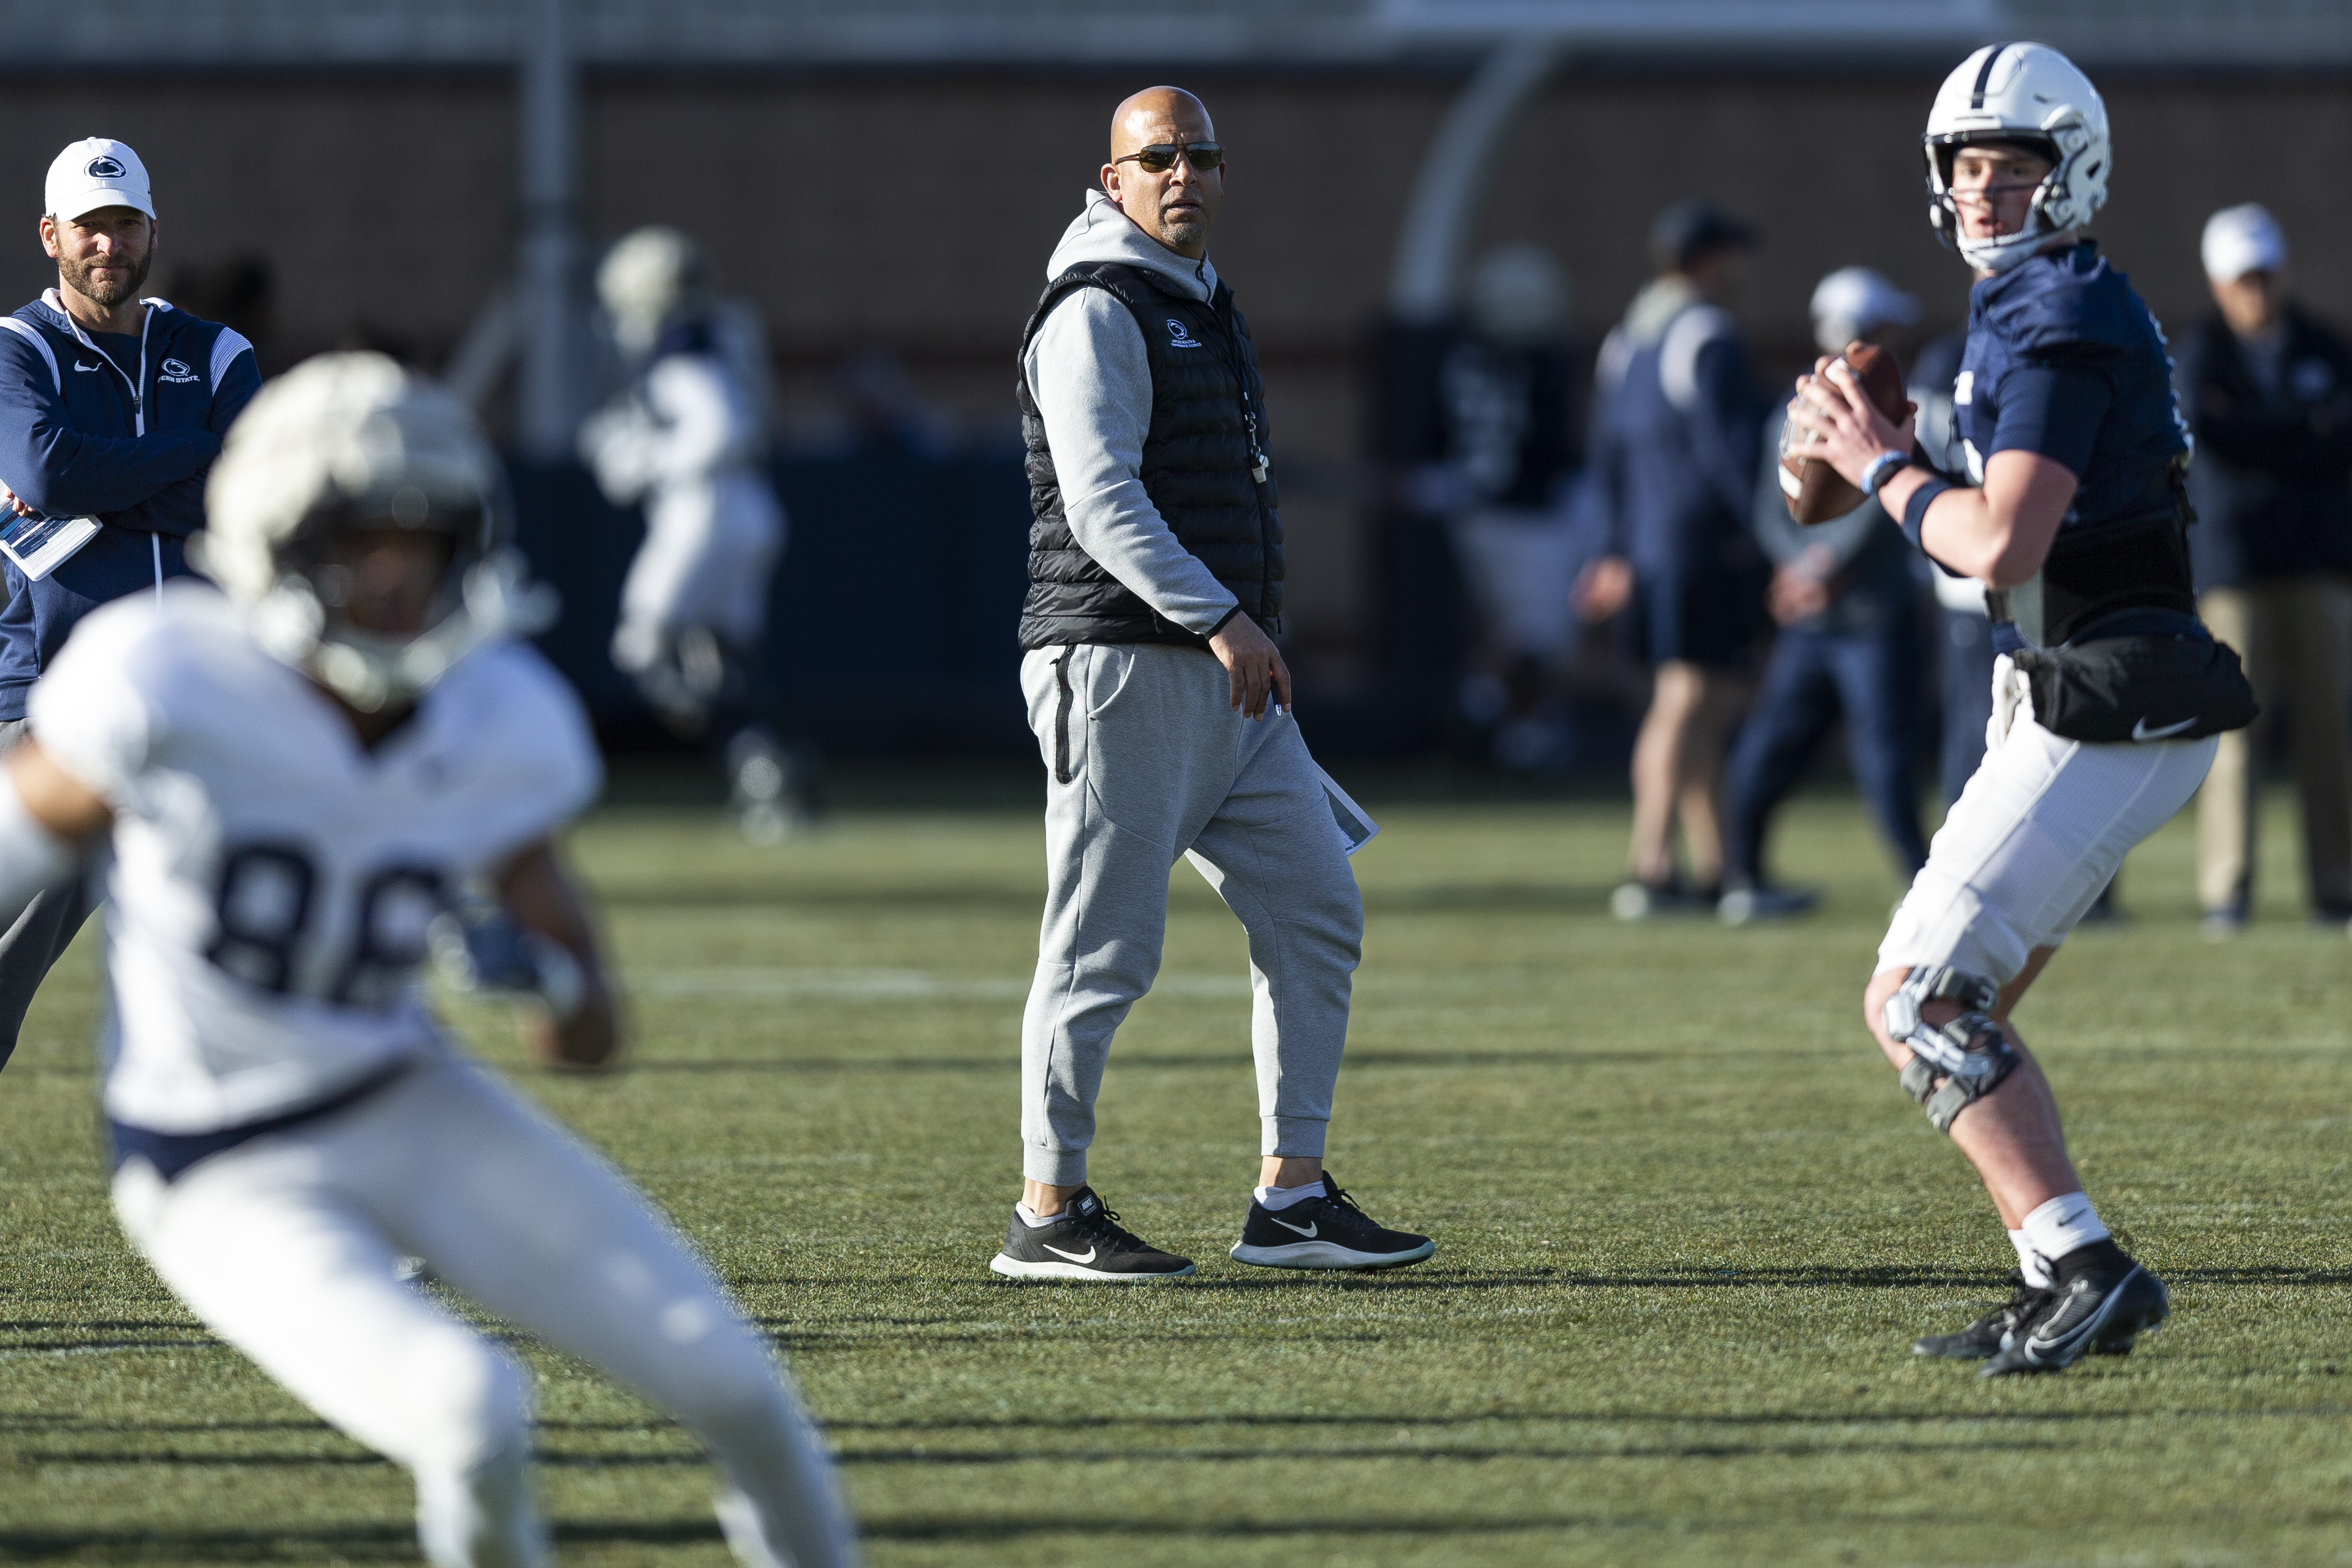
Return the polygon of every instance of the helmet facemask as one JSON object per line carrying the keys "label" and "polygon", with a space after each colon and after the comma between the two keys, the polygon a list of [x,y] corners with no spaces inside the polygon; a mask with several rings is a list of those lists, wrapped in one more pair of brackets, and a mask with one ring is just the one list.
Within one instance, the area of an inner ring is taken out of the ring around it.
{"label": "helmet facemask", "polygon": [[[2070,162],[2055,138],[2005,131],[1964,132],[1924,138],[1931,205],[1930,217],[1939,241],[1979,270],[2002,274],[2036,254],[2050,238],[2085,221],[2056,222],[2052,208],[2063,204]],[[2033,190],[2023,224],[2016,233],[1974,239],[1966,235],[1952,183],[1957,156],[1966,147],[2000,146],[2025,152],[2049,163],[2049,169]]]}
{"label": "helmet facemask", "polygon": [[[450,394],[377,353],[318,355],[267,384],[231,427],[206,486],[207,528],[189,539],[190,562],[219,584],[268,653],[310,675],[357,710],[372,713],[412,702],[471,649],[497,638],[530,635],[553,622],[553,591],[526,583],[521,558],[509,547],[510,510],[501,468],[470,411]],[[447,552],[414,629],[392,632],[360,626],[348,612],[355,599],[345,542],[359,530],[416,531],[447,540]]]}
{"label": "helmet facemask", "polygon": [[[254,610],[255,630],[270,651],[304,669],[354,708],[369,714],[412,702],[467,653],[494,637],[530,634],[551,621],[551,593],[523,581],[522,562],[514,551],[499,549],[500,507],[494,498],[435,499],[411,485],[355,504],[339,500],[310,512],[274,552],[277,583]],[[395,632],[362,627],[349,613],[360,587],[341,547],[352,533],[363,530],[413,532],[447,541],[447,553],[415,630]]]}

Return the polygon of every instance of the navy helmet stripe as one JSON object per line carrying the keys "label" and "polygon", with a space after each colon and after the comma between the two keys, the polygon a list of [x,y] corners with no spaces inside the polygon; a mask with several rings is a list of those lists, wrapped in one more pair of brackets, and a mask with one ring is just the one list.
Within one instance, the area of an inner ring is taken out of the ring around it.
{"label": "navy helmet stripe", "polygon": [[1970,108],[1976,110],[1983,109],[1990,76],[1998,60],[2011,45],[2004,43],[1993,47],[1987,55],[1974,85]]}

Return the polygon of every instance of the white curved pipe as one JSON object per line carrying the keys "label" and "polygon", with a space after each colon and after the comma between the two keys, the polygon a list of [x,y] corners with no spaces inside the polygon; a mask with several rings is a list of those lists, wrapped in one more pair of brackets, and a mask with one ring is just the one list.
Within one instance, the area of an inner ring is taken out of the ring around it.
{"label": "white curved pipe", "polygon": [[1464,252],[1481,207],[1496,148],[1524,109],[1560,63],[1564,51],[1557,42],[1516,37],[1495,47],[1449,109],[1424,157],[1409,200],[1391,272],[1388,303],[1393,315],[1407,320],[1430,320],[1444,315],[1454,305]]}

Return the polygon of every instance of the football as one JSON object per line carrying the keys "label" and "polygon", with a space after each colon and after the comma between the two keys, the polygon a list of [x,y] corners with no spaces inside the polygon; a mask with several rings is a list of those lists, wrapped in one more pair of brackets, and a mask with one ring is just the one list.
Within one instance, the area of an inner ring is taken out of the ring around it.
{"label": "football", "polygon": [[[1792,518],[1801,524],[1819,525],[1847,516],[1863,503],[1864,494],[1823,460],[1804,456],[1792,427],[1784,427],[1780,463],[1780,479]],[[1902,373],[1892,351],[1857,340],[1850,344],[1840,358],[1850,367],[1874,404],[1885,418],[1900,426],[1912,411]]]}

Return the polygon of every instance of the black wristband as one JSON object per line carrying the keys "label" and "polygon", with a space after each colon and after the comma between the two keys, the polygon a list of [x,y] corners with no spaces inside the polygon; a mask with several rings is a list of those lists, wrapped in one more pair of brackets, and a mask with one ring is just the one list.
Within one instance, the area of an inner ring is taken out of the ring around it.
{"label": "black wristband", "polygon": [[1927,479],[1916,488],[1906,503],[1900,526],[1901,533],[1916,548],[1925,552],[1922,533],[1928,507],[1938,496],[1958,487],[1938,475]]}
{"label": "black wristband", "polygon": [[1237,603],[1230,609],[1205,632],[1202,634],[1205,639],[1213,638],[1219,632],[1236,616],[1243,613],[1242,607]]}

